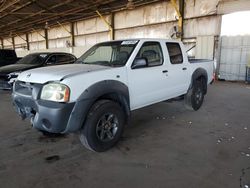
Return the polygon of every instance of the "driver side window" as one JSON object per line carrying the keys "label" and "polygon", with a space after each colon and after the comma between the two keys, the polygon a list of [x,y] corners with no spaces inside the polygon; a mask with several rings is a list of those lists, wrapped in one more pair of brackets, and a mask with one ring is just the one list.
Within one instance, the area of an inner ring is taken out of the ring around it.
{"label": "driver side window", "polygon": [[138,53],[136,57],[136,59],[139,59],[144,58],[146,60],[147,64],[148,67],[159,66],[163,64],[163,57],[162,50],[160,44],[161,43],[155,42],[145,42]]}

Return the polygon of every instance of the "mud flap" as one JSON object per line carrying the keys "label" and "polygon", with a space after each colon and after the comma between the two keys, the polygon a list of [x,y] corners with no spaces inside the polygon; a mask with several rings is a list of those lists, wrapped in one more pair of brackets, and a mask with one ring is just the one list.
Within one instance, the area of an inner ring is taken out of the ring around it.
{"label": "mud flap", "polygon": [[191,99],[191,98],[193,91],[193,86],[191,89],[190,87],[187,93],[184,97],[184,106],[189,110],[193,110]]}

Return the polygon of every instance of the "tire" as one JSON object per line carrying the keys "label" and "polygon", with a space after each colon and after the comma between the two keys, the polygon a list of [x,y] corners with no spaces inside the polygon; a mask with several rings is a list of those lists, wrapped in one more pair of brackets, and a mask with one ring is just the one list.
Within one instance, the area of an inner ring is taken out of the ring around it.
{"label": "tire", "polygon": [[194,110],[197,111],[202,106],[204,98],[204,88],[202,80],[195,80],[195,81],[192,88],[188,90],[188,91],[184,98],[185,107],[190,110]]}
{"label": "tire", "polygon": [[125,114],[120,105],[112,101],[108,100],[100,100],[95,103],[91,108],[88,114],[85,122],[82,129],[80,131],[80,135],[79,135],[81,143],[87,148],[93,151],[100,152],[106,151],[114,146],[119,140],[123,132],[125,121]]}

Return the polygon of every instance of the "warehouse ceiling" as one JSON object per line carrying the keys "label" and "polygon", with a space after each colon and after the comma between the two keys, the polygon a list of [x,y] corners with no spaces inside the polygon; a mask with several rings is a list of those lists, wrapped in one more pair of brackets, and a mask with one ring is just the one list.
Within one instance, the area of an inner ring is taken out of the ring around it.
{"label": "warehouse ceiling", "polygon": [[21,0],[0,0],[0,38],[10,37],[22,34],[39,29],[44,29],[44,28],[66,23],[72,22],[97,16],[96,11],[97,10],[102,14],[108,14],[117,11],[127,9],[132,9],[135,7],[159,1],[160,0],[97,0],[95,1],[83,0]]}

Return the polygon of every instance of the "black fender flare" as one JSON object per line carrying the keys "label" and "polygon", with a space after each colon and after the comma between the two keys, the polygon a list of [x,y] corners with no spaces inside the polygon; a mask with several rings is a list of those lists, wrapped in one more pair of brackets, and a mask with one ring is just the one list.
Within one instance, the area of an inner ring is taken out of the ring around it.
{"label": "black fender flare", "polygon": [[200,78],[201,77],[205,78],[205,83],[203,83],[204,87],[204,94],[208,93],[207,92],[207,86],[208,78],[207,71],[203,68],[197,68],[193,73],[191,79],[191,81],[189,89],[192,89],[193,87],[194,81]]}
{"label": "black fender flare", "polygon": [[75,132],[81,129],[84,124],[85,121],[89,111],[92,106],[96,101],[104,96],[108,97],[104,99],[109,99],[114,100],[119,103],[122,107],[125,113],[127,118],[126,119],[128,120],[130,116],[130,110],[129,91],[127,86],[123,83],[119,81],[113,80],[106,80],[95,83],[84,91],[77,100],[71,114],[66,128],[63,133],[74,132]]}

